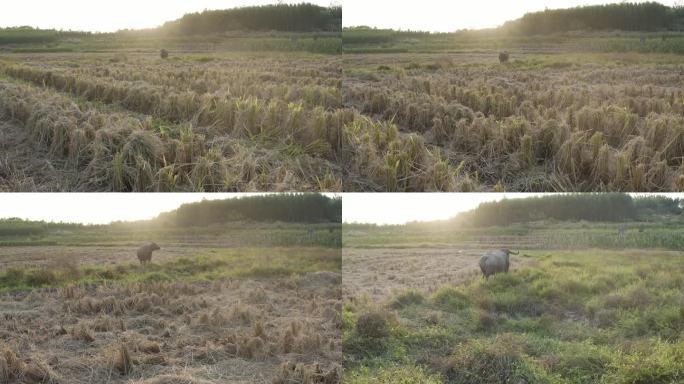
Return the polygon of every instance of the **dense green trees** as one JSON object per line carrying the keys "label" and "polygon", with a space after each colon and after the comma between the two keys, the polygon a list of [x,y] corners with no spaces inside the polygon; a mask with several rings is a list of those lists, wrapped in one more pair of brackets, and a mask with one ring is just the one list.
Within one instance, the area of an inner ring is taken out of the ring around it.
{"label": "dense green trees", "polygon": [[225,10],[206,10],[200,13],[187,14],[178,20],[166,23],[161,29],[173,34],[188,35],[209,34],[235,30],[264,31],[270,30],[300,32],[329,31],[337,32],[341,31],[342,13],[342,8],[338,6],[324,7],[306,3],[293,5],[289,4],[280,4],[237,8]]}
{"label": "dense green trees", "polygon": [[43,222],[30,221],[17,218],[10,218],[6,219],[0,219],[0,237],[7,236],[19,236],[36,235],[44,233],[47,229],[47,224]]}
{"label": "dense green trees", "polygon": [[83,227],[83,224],[65,223],[59,223],[40,221],[34,221],[17,218],[5,218],[0,220],[0,237],[33,236],[43,235],[49,231],[68,231],[78,229]]}
{"label": "dense green trees", "polygon": [[635,208],[639,216],[660,215],[681,215],[683,210],[681,205],[684,201],[663,196],[641,196],[634,199]]}
{"label": "dense green trees", "polygon": [[196,203],[186,204],[174,211],[161,215],[158,220],[179,226],[201,226],[232,221],[283,222],[341,222],[342,208],[342,199],[332,199],[320,194],[307,193],[305,194],[284,194],[246,197],[222,200],[206,200]]}
{"label": "dense green trees", "polygon": [[[200,202],[185,204],[175,210],[161,214],[157,219],[134,222],[117,222],[110,224],[114,226],[136,228],[141,226],[151,228],[158,226],[172,226],[181,227],[204,226],[235,221],[269,222],[310,223],[341,223],[342,213],[342,200],[338,198],[330,198],[324,195],[315,193],[304,193],[302,194],[279,194],[252,196],[220,200],[204,200]],[[16,218],[0,219],[0,237],[27,236],[43,235],[51,231],[84,229],[90,227],[82,224],[64,223],[50,223],[43,221],[33,221]]]}
{"label": "dense green trees", "polygon": [[527,222],[548,219],[567,221],[583,220],[601,222],[616,222],[633,220],[654,214],[665,215],[681,214],[680,200],[668,198],[663,196],[653,197],[638,197],[634,198],[627,194],[617,193],[596,193],[594,194],[574,194],[552,195],[519,199],[505,199],[500,201],[483,203],[475,209],[458,215],[453,221],[458,224],[478,227],[483,226],[509,225],[514,223]]}
{"label": "dense green trees", "polygon": [[114,34],[36,29],[29,26],[6,28],[0,28],[0,45],[39,44],[56,44],[72,38],[132,37],[157,36],[167,34],[175,36],[218,34],[228,31],[274,31],[297,32],[341,32],[342,24],[342,6],[323,7],[307,3],[300,4],[279,4],[245,7],[222,10],[206,10],[202,12],[188,14],[177,20],[168,22],[159,28],[146,30],[124,30]]}
{"label": "dense green trees", "polygon": [[520,19],[506,23],[502,28],[504,31],[529,35],[542,34],[578,30],[613,30],[636,31],[650,31],[674,29],[683,15],[680,8],[671,8],[656,2],[645,2],[643,3],[625,3],[587,6],[565,9],[548,10],[526,14]]}
{"label": "dense green trees", "polygon": [[54,30],[48,30],[36,29],[29,26],[21,26],[23,27],[0,28],[0,45],[25,44],[46,44],[55,43],[61,39],[86,37],[93,35],[89,32],[60,31]]}

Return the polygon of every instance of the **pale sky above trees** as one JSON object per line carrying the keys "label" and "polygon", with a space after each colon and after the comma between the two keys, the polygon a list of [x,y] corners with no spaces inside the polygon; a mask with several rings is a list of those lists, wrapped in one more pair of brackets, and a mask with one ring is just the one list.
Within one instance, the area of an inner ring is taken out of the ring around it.
{"label": "pale sky above trees", "polygon": [[[343,27],[366,25],[371,27],[440,32],[452,32],[459,29],[474,29],[496,27],[509,20],[516,19],[529,12],[558,8],[568,8],[577,6],[616,3],[621,1],[588,0],[454,0],[343,0]],[[665,0],[658,2],[670,6],[676,4],[677,0]]]}
{"label": "pale sky above trees", "polygon": [[[177,19],[188,13],[201,11],[205,9],[224,9],[243,6],[273,4],[278,2],[289,3],[299,3],[303,1],[297,0],[130,0],[102,1],[98,0],[18,0],[5,2],[0,13],[0,27],[30,26],[51,29],[76,30],[106,32],[110,32],[122,29],[132,29],[153,28],[161,25],[165,22]],[[310,3],[326,6],[331,4],[331,0],[305,0]]]}
{"label": "pale sky above trees", "polygon": [[23,219],[92,224],[104,224],[114,221],[129,221],[155,218],[159,213],[172,210],[183,204],[202,200],[223,199],[237,197],[237,194],[185,193],[67,193],[60,194],[54,193],[1,193],[0,198],[0,206],[1,218],[18,217]]}
{"label": "pale sky above trees", "polygon": [[[473,209],[483,202],[496,201],[503,199],[522,198],[545,195],[538,193],[344,193],[343,198],[343,221],[347,223],[401,224],[411,221],[429,221],[450,219],[459,213]],[[666,193],[664,194],[631,194],[632,196],[643,195],[660,195],[672,198],[684,198],[684,193]]]}
{"label": "pale sky above trees", "polygon": [[[0,218],[9,218],[16,217],[24,219],[91,224],[105,224],[115,221],[129,221],[151,219],[164,212],[178,208],[181,204],[206,200],[224,199],[256,195],[263,195],[268,193],[0,193]],[[339,197],[341,194],[329,193],[323,194],[330,197]]]}
{"label": "pale sky above trees", "polygon": [[[450,32],[458,29],[495,27],[509,20],[517,18],[528,12],[542,10],[546,8],[564,8],[582,5],[610,3],[604,0],[527,0],[521,1],[499,0],[280,0],[285,3],[297,3],[305,1],[324,6],[334,4],[343,6],[343,26],[367,25],[382,28],[406,29]],[[28,25],[33,27],[108,32],[124,29],[152,28],[191,12],[197,12],[206,9],[225,9],[240,6],[272,4],[278,0],[125,0],[109,1],[77,0],[22,0],[8,2],[0,13],[0,27],[7,27]],[[673,5],[679,0],[661,0],[662,4]]]}

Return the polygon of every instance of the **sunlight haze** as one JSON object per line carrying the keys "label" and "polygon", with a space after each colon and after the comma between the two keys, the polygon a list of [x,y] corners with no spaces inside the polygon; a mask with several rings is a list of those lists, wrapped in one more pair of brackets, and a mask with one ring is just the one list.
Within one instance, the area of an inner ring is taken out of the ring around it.
{"label": "sunlight haze", "polygon": [[[461,29],[476,29],[497,27],[507,21],[519,18],[529,12],[540,11],[546,9],[567,8],[585,5],[619,3],[619,1],[573,0],[531,0],[519,1],[497,0],[461,0],[457,1],[445,0],[395,1],[389,0],[343,0],[343,27],[358,26],[439,32],[451,32]],[[660,3],[670,6],[674,5],[677,1],[660,1]]]}
{"label": "sunlight haze", "polygon": [[260,193],[233,194],[229,193],[80,193],[48,194],[16,193],[2,193],[0,197],[0,218],[18,217],[23,219],[59,222],[72,222],[88,224],[106,224],[113,221],[128,221],[150,219],[155,217],[161,213],[172,210],[185,203],[196,202],[204,199],[211,200],[232,198],[253,195],[260,195]]}
{"label": "sunlight haze", "polygon": [[[454,217],[459,213],[474,209],[480,204],[484,202],[539,196],[546,195],[543,193],[345,193],[343,199],[343,223],[369,223],[383,225],[404,224],[411,221],[427,221],[444,220]],[[660,195],[672,198],[684,199],[684,193],[674,193],[651,194],[643,193],[639,194],[632,193],[631,196],[652,195]]]}
{"label": "sunlight haze", "polygon": [[[275,0],[128,0],[106,1],[70,0],[51,1],[47,0],[25,0],[7,2],[0,13],[0,27],[32,26],[47,29],[77,30],[99,32],[112,32],[122,29],[134,29],[153,28],[181,17],[187,13],[197,12],[207,9],[225,9],[245,6],[275,4]],[[311,3],[326,6],[332,3],[328,0],[306,0]],[[280,1],[284,3],[299,3],[302,1]]]}
{"label": "sunlight haze", "polygon": [[487,201],[496,201],[506,198],[520,198],[538,195],[529,193],[345,193],[343,199],[343,222],[348,223],[401,224],[411,221],[429,221],[449,219],[458,213],[470,210]]}

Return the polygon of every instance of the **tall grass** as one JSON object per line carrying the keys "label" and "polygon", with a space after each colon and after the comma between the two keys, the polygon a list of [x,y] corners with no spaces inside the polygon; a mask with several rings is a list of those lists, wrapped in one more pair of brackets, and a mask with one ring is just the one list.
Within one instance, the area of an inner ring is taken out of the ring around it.
{"label": "tall grass", "polygon": [[[431,295],[423,294],[422,300],[408,299],[416,296],[415,292],[399,294],[387,304],[369,303],[361,298],[348,301],[344,309],[345,373],[359,383],[382,382],[388,371],[407,372],[410,382],[434,381],[456,383],[486,383],[514,381],[541,383],[632,383],[637,382],[666,383],[679,382],[684,376],[684,366],[681,361],[684,314],[681,309],[683,297],[680,288],[682,277],[677,268],[682,259],[652,251],[617,252],[613,251],[555,252],[550,257],[540,253],[531,253],[532,265],[484,280],[478,277],[468,278],[459,286],[446,286]],[[389,320],[390,332],[372,340],[358,328],[369,307]],[[365,350],[358,347],[372,342],[375,348]]]}
{"label": "tall grass", "polygon": [[303,248],[292,246],[285,248],[257,248],[211,249],[200,251],[193,258],[178,258],[167,262],[153,263],[144,267],[137,264],[120,264],[115,266],[79,265],[74,261],[43,267],[13,267],[0,273],[0,291],[13,291],[44,287],[103,283],[117,281],[143,281],[212,280],[222,278],[276,278],[318,271],[340,272],[341,266],[341,253],[339,249],[314,247]]}
{"label": "tall grass", "polygon": [[[355,119],[345,125],[349,154],[345,167],[348,171],[346,188],[350,190],[407,191],[447,190],[454,191],[488,190],[533,191],[678,191],[684,154],[679,127],[684,124],[682,94],[675,86],[679,80],[671,74],[679,68],[668,63],[655,70],[636,59],[628,65],[618,65],[620,58],[605,58],[597,64],[581,65],[581,59],[593,56],[577,54],[565,62],[557,62],[547,56],[540,56],[538,65],[527,59],[515,60],[508,66],[478,58],[460,65],[440,55],[417,56],[409,65],[383,65],[391,59],[370,57],[360,61],[347,71],[343,88],[343,99],[355,108]],[[394,55],[394,59],[408,62],[413,56]]]}
{"label": "tall grass", "polygon": [[[4,118],[14,120],[28,128],[34,141],[49,150],[49,155],[65,160],[69,168],[88,175],[74,184],[85,190],[141,191],[219,191],[319,189],[340,190],[342,185],[338,168],[334,164],[341,150],[340,131],[342,125],[338,81],[327,77],[330,68],[309,63],[310,69],[294,69],[272,74],[264,67],[254,69],[244,65],[226,71],[211,61],[204,70],[188,64],[188,72],[176,69],[186,66],[173,64],[161,71],[152,71],[131,59],[102,68],[89,65],[65,66],[57,70],[36,67],[30,64],[3,66],[4,73],[20,81],[2,83],[3,100],[0,104]],[[311,74],[326,77],[319,83],[311,80]],[[64,93],[77,97],[80,105],[75,104]],[[206,84],[220,85],[210,90]],[[300,82],[306,73],[308,80]]]}

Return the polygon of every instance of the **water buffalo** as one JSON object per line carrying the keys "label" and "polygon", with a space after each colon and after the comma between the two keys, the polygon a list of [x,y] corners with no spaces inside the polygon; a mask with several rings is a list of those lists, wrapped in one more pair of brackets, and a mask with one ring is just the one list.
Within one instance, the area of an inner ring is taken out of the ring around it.
{"label": "water buffalo", "polygon": [[479,265],[484,277],[487,278],[491,275],[502,272],[508,272],[510,264],[509,256],[510,254],[517,255],[519,252],[514,252],[508,249],[503,249],[499,250],[492,250],[485,252],[483,256],[480,258]]}
{"label": "water buffalo", "polygon": [[140,247],[137,252],[137,256],[140,261],[141,265],[145,265],[151,261],[152,253],[153,251],[158,250],[161,248],[155,243],[153,242],[151,243]]}

